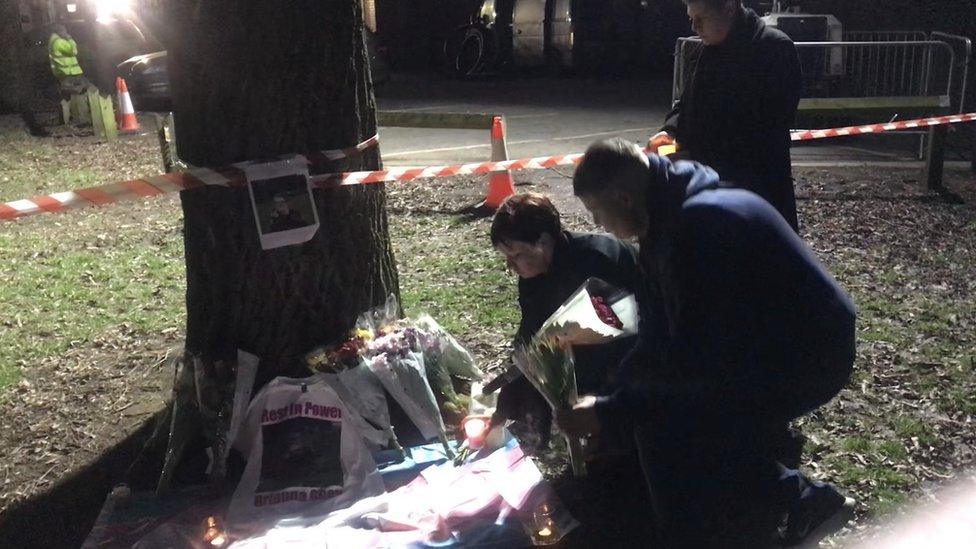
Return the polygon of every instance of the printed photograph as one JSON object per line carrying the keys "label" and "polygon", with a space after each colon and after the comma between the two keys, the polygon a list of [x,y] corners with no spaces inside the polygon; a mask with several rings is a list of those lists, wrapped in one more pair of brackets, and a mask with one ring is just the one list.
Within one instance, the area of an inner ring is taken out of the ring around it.
{"label": "printed photograph", "polygon": [[307,191],[306,176],[298,174],[290,175],[252,182],[255,204],[262,234],[267,234],[302,228],[315,224],[314,206]]}
{"label": "printed photograph", "polygon": [[267,492],[298,486],[309,487],[322,487],[341,486],[343,482],[341,459],[341,423],[310,418],[298,417],[282,422],[263,426],[263,447],[261,479],[257,492]]}

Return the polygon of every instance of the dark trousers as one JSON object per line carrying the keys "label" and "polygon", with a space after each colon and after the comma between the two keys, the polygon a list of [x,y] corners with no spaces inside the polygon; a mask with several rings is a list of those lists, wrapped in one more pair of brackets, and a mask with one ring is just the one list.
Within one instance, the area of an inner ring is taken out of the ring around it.
{"label": "dark trousers", "polygon": [[787,504],[781,480],[783,468],[768,455],[763,446],[761,433],[735,432],[690,433],[656,432],[650,428],[638,427],[634,433],[642,468],[649,491],[658,539],[658,546],[668,548],[758,548],[770,546]]}

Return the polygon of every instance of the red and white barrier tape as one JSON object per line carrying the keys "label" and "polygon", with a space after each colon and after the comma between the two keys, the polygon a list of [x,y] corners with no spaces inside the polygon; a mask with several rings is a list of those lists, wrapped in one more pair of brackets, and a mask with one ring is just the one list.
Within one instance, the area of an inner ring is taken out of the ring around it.
{"label": "red and white barrier tape", "polygon": [[798,141],[820,139],[862,134],[877,133],[958,123],[976,121],[976,113],[963,114],[938,117],[859,126],[853,126],[829,129],[797,131],[791,134],[791,140]]}
{"label": "red and white barrier tape", "polygon": [[[231,187],[244,185],[246,181],[241,170],[233,167],[216,168],[192,168],[185,171],[120,182],[106,185],[44,195],[4,203],[0,203],[0,222],[43,213],[56,213],[93,206],[102,206],[114,203],[193,189],[207,185]],[[339,160],[353,156],[379,143],[378,134],[352,147],[308,153],[304,157],[312,164]]]}
{"label": "red and white barrier tape", "polygon": [[490,161],[457,165],[421,167],[399,167],[386,170],[339,173],[318,175],[311,178],[313,185],[322,188],[332,188],[340,186],[370,184],[384,182],[399,182],[425,178],[448,177],[458,175],[485,174],[494,171],[512,171],[542,169],[578,163],[582,157],[582,152],[572,154],[500,161]]}
{"label": "red and white barrier tape", "polygon": [[[552,156],[495,162],[488,162],[450,166],[438,166],[422,168],[394,168],[387,170],[367,172],[353,172],[337,174],[327,174],[313,178],[313,183],[322,188],[396,181],[408,181],[413,179],[473,174],[484,174],[492,171],[532,169],[543,169],[562,165],[577,164],[582,157],[581,153],[568,155]],[[965,114],[903,121],[889,123],[857,126],[818,130],[805,130],[791,133],[791,141],[802,141],[871,133],[877,133],[957,123],[976,121],[976,113]]]}
{"label": "red and white barrier tape", "polygon": [[[246,184],[242,173],[238,168],[228,167],[215,169],[198,168],[141,179],[18,200],[0,204],[0,222],[48,212],[54,213],[78,208],[103,205],[197,188],[208,185],[234,187]],[[493,171],[512,171],[550,168],[578,163],[583,154],[572,154],[443,166],[389,168],[385,170],[352,172],[317,175],[311,178],[314,185],[320,188],[327,188],[459,175],[486,174]],[[792,141],[804,141],[870,133],[876,133],[976,121],[976,113],[963,114],[888,123],[818,130],[806,130],[791,133]],[[378,143],[378,137],[374,136],[359,145],[345,149],[319,152],[306,155],[310,162],[346,158]]]}

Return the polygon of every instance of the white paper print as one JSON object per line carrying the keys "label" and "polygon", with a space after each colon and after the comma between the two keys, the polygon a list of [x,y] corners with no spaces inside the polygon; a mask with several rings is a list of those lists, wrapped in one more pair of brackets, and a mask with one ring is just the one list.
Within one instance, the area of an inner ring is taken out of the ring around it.
{"label": "white paper print", "polygon": [[289,159],[264,163],[252,162],[238,164],[234,166],[244,171],[246,177],[256,225],[262,248],[266,250],[306,242],[314,236],[319,227],[319,221],[309,181],[307,161],[302,156]]}

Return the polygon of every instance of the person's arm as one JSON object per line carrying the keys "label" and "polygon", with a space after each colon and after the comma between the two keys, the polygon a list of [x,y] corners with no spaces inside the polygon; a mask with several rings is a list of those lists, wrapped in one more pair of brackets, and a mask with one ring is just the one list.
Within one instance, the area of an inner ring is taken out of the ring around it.
{"label": "person's arm", "polygon": [[683,93],[681,98],[676,102],[674,104],[671,110],[665,118],[665,121],[660,132],[669,135],[672,139],[677,135],[677,131],[680,119],[682,102],[685,94]]}
{"label": "person's arm", "polygon": [[687,104],[690,99],[692,86],[693,87],[698,64],[703,53],[701,44],[688,46],[695,49],[684,57],[685,61],[684,66],[684,80],[682,83],[682,90],[678,100],[674,102],[671,110],[665,118],[665,122],[661,129],[662,132],[667,134],[673,139],[677,138],[682,111],[682,106]]}
{"label": "person's arm", "polygon": [[[543,422],[548,421],[548,405],[542,397],[514,364],[510,363],[506,371],[500,374],[483,388],[487,394],[499,389],[496,410],[491,419],[492,424],[499,424],[508,419],[523,420],[530,414],[541,418]],[[541,321],[538,320],[538,305],[533,298],[532,292],[527,291],[524,280],[520,278],[518,299],[521,315],[520,323],[513,341],[513,348],[527,344],[535,334]]]}
{"label": "person's arm", "polygon": [[520,277],[518,285],[519,288],[518,301],[520,312],[520,322],[513,341],[513,346],[527,343],[535,334],[541,324],[538,319],[539,315],[536,310],[538,306],[529,294],[524,288],[525,284]]}
{"label": "person's arm", "polygon": [[616,367],[617,379],[609,394],[597,396],[594,402],[594,406],[597,416],[602,424],[622,429],[629,429],[635,420],[645,419],[654,413],[651,410],[651,403],[647,397],[648,381],[661,364],[667,319],[664,315],[664,306],[657,293],[653,293],[638,271],[635,281],[635,289],[640,307],[639,331],[633,346]]}
{"label": "person's arm", "polygon": [[667,145],[676,145],[675,137],[677,133],[678,122],[680,114],[680,110],[681,100],[675,103],[670,113],[666,117],[664,125],[660,131],[649,138],[647,148],[649,150],[656,153],[660,147]]}
{"label": "person's arm", "polygon": [[676,138],[678,134],[678,129],[680,121],[682,106],[688,93],[688,86],[686,85],[679,99],[675,101],[670,112],[666,115],[664,123],[659,132],[653,135],[648,141],[647,148],[652,152],[656,152],[661,146],[668,145],[676,145]]}

